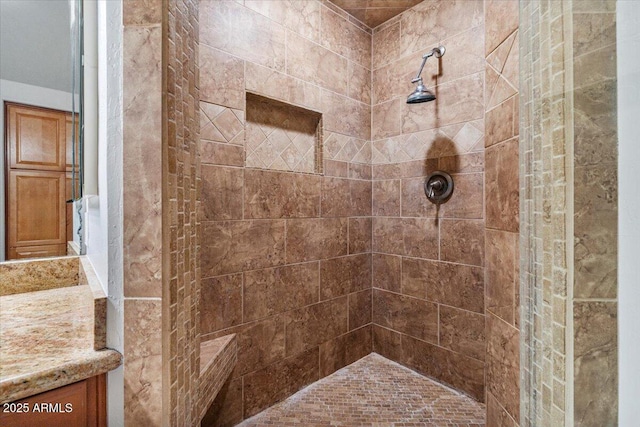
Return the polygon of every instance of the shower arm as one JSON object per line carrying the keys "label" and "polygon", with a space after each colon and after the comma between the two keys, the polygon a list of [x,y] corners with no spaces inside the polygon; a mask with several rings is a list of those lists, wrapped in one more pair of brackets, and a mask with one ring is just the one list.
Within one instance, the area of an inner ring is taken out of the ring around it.
{"label": "shower arm", "polygon": [[416,83],[421,81],[421,74],[428,58],[435,55],[438,59],[439,58],[443,55],[444,55],[445,49],[442,45],[433,49],[422,57],[423,59],[421,65],[417,74],[415,78],[413,80],[412,78],[412,83]]}

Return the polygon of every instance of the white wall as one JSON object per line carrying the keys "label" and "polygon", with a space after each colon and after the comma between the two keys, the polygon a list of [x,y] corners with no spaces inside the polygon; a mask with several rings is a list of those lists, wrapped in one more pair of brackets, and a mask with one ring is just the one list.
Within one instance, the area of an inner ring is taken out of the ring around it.
{"label": "white wall", "polygon": [[618,89],[619,180],[619,380],[619,425],[623,427],[630,426],[637,426],[640,419],[640,359],[640,191],[640,134],[638,126],[640,115],[640,0],[618,0],[617,5],[617,49]]}
{"label": "white wall", "polygon": [[[98,55],[97,59],[98,79],[98,147],[97,154],[99,195],[87,195],[86,200],[86,222],[87,226],[86,243],[87,254],[101,282],[106,285],[108,298],[107,323],[107,346],[124,354],[123,283],[122,194],[123,190],[122,171],[122,151],[123,147],[122,126],[122,1],[98,0],[97,5]],[[110,426],[124,426],[124,388],[123,367],[108,373],[108,417]]]}
{"label": "white wall", "polygon": [[[0,126],[2,147],[0,149],[0,165],[4,168],[5,144],[4,119],[5,115],[4,106],[5,101],[25,104],[66,111],[72,111],[72,94],[67,92],[60,91],[7,80],[0,80],[0,104],[1,102]],[[5,235],[5,176],[3,168],[0,176],[0,261],[6,260]]]}

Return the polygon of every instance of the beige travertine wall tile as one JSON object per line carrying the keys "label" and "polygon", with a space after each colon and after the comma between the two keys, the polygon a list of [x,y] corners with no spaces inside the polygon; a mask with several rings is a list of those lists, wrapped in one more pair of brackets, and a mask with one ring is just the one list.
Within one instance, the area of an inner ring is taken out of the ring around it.
{"label": "beige travertine wall tile", "polygon": [[520,403],[518,388],[519,388],[519,371],[520,367],[519,348],[519,331],[488,312],[486,317],[487,321],[487,391],[493,395],[503,406],[513,419],[519,419]]}
{"label": "beige travertine wall tile", "polygon": [[485,34],[486,39],[485,44],[485,53],[489,54],[514,32],[518,27],[519,10],[518,9],[518,2],[513,1],[495,0],[486,0],[485,3]]}
{"label": "beige travertine wall tile", "polygon": [[[231,1],[200,1],[200,42],[204,45],[216,48],[243,59],[284,72],[285,62],[285,28],[262,15]],[[203,63],[200,70],[204,69]],[[241,27],[242,31],[238,31]]]}
{"label": "beige travertine wall tile", "polygon": [[244,166],[245,158],[244,146],[234,145],[223,143],[218,143],[210,141],[202,140],[200,146],[201,156],[201,160],[203,164],[211,164],[231,166]]}
{"label": "beige travertine wall tile", "polygon": [[204,417],[202,421],[202,426],[213,426],[217,427],[225,425],[235,425],[241,422],[243,418],[242,405],[242,378],[235,378],[233,379],[228,379],[216,397],[213,403]]}
{"label": "beige travertine wall tile", "polygon": [[439,157],[438,167],[439,169],[448,171],[450,173],[465,173],[484,172],[484,153],[480,152],[475,152],[475,153],[452,156]]}
{"label": "beige travertine wall tile", "polygon": [[[210,333],[222,329],[241,324],[243,320],[243,279],[242,274],[234,274],[226,276],[220,276],[202,280],[201,284],[200,321],[200,329],[202,334]],[[224,305],[217,304],[218,301],[225,301]]]}
{"label": "beige travertine wall tile", "polygon": [[579,298],[616,298],[617,294],[617,179],[617,163],[602,163],[596,166],[575,166],[574,225],[574,236],[575,240],[574,253],[575,270],[574,287],[574,297]]}
{"label": "beige travertine wall tile", "polygon": [[425,1],[403,13],[401,24],[402,31],[401,40],[401,51],[408,53],[419,52],[425,49],[430,49],[439,41],[460,33],[467,29],[483,24],[483,2],[459,2]]}
{"label": "beige travertine wall tile", "polygon": [[374,64],[374,67],[379,67],[395,60],[398,59],[401,52],[399,48],[400,46],[400,23],[397,22],[378,32],[374,33],[373,38],[372,64]]}
{"label": "beige travertine wall tile", "polygon": [[371,35],[329,9],[322,6],[321,25],[321,44],[325,47],[353,61],[366,68],[370,68],[371,64]]}
{"label": "beige travertine wall tile", "polygon": [[514,420],[502,407],[496,399],[491,393],[487,393],[487,405],[486,409],[487,413],[486,423],[489,425],[499,427],[516,427],[518,424]]}
{"label": "beige travertine wall tile", "polygon": [[574,13],[573,18],[574,37],[573,41],[574,57],[578,57],[582,55],[604,47],[614,45],[616,41],[616,19],[614,13]]}
{"label": "beige travertine wall tile", "polygon": [[290,76],[284,73],[250,62],[246,62],[245,69],[245,87],[247,91],[297,105],[304,106],[317,111],[321,109],[320,102],[320,87],[308,82]]}
{"label": "beige travertine wall tile", "polygon": [[419,259],[402,258],[402,293],[410,291],[416,296],[425,295],[428,299],[437,303],[478,313],[484,313],[484,302],[482,292],[484,288],[483,269],[479,267]]}
{"label": "beige travertine wall tile", "polygon": [[482,95],[483,79],[482,74],[474,74],[455,81],[439,85],[433,89],[437,98],[435,102],[419,104],[402,104],[402,133],[408,133],[431,129],[462,122],[473,121],[484,117],[484,107]]}
{"label": "beige travertine wall tile", "polygon": [[[348,320],[349,326],[349,330],[352,331],[372,323],[372,291],[370,288],[362,291],[349,294],[349,316]],[[368,343],[363,343],[362,347]]]}
{"label": "beige travertine wall tile", "polygon": [[[420,340],[408,335],[391,332],[400,336],[400,351],[399,359],[401,363],[423,374],[437,378],[442,382],[465,392],[480,401],[484,401],[484,366],[483,362]],[[391,342],[398,341],[394,336]]]}
{"label": "beige travertine wall tile", "polygon": [[374,289],[373,294],[373,322],[378,325],[403,333],[434,344],[438,342],[438,305],[421,299],[396,294],[378,289]]}
{"label": "beige travertine wall tile", "polygon": [[161,126],[162,112],[161,83],[162,83],[161,54],[162,32],[160,26],[144,27],[125,27],[123,34],[123,103],[124,107],[123,132],[124,143],[123,162],[123,186],[128,189],[123,193],[123,201],[124,277],[124,297],[160,297],[162,293],[161,279],[162,261],[162,220],[161,216],[162,182],[158,178],[162,171],[162,157],[160,149],[162,142]]}
{"label": "beige travertine wall tile", "polygon": [[255,414],[294,393],[305,386],[319,379],[319,349],[316,347],[308,351],[283,359],[272,365],[260,370],[251,373],[245,376],[243,381],[244,389],[243,397],[244,417],[247,418]]}
{"label": "beige travertine wall tile", "polygon": [[485,238],[486,262],[486,308],[493,314],[508,323],[513,325],[515,321],[515,299],[516,289],[519,285],[516,273],[516,264],[520,261],[516,258],[518,238],[516,233],[498,230],[487,229]]}
{"label": "beige travertine wall tile", "polygon": [[371,108],[367,105],[345,97],[323,89],[322,94],[323,124],[324,122],[325,131],[335,132],[367,140],[371,138]]}
{"label": "beige travertine wall tile", "polygon": [[573,12],[615,12],[616,8],[616,4],[615,0],[582,0],[573,4]]}
{"label": "beige travertine wall tile", "polygon": [[586,426],[617,425],[617,389],[618,385],[617,370],[618,353],[617,348],[617,305],[615,301],[607,302],[586,301],[582,302],[574,302],[574,344],[575,348],[574,365],[574,388],[585,392],[575,394],[574,415],[576,424]]}
{"label": "beige travertine wall tile", "polygon": [[320,354],[320,378],[329,375],[339,369],[354,362],[367,355],[371,352],[371,346],[372,332],[370,326],[366,326],[321,344],[319,348]]}
{"label": "beige travertine wall tile", "polygon": [[486,112],[485,120],[486,124],[485,146],[489,147],[497,143],[508,140],[518,134],[518,127],[517,129],[518,120],[515,115],[516,111],[516,106],[519,102],[519,98],[516,96],[510,98],[495,108]]}
{"label": "beige travertine wall tile", "polygon": [[160,24],[162,21],[162,5],[160,1],[156,0],[127,0],[123,2],[123,24],[127,26],[138,25],[145,25]]}
{"label": "beige travertine wall tile", "polygon": [[372,185],[369,181],[345,179],[329,177],[323,177],[322,182],[321,211],[321,217],[371,216]]}
{"label": "beige travertine wall tile", "polygon": [[349,236],[348,249],[348,254],[366,253],[371,252],[372,230],[372,219],[369,217],[364,217],[362,218],[349,218],[348,231]]}
{"label": "beige travertine wall tile", "polygon": [[267,269],[250,271],[244,274],[243,303],[244,322],[260,319],[285,312],[291,309],[303,307],[318,302],[320,275],[317,261],[308,263],[299,264]]}
{"label": "beige travertine wall tile", "polygon": [[275,315],[257,321],[245,323],[241,325],[227,329],[222,330],[207,336],[208,340],[233,333],[237,334],[237,343],[238,347],[236,368],[231,375],[233,378],[240,377],[250,372],[264,368],[284,358],[285,348],[285,340],[284,317],[281,315]]}
{"label": "beige travertine wall tile", "polygon": [[413,218],[373,217],[373,248],[374,252],[378,252],[430,259],[437,259],[438,255],[438,229],[433,219]]}
{"label": "beige travertine wall tile", "polygon": [[202,221],[222,220],[241,219],[243,206],[242,194],[242,190],[244,183],[244,174],[241,169],[235,168],[223,167],[204,165],[202,168],[202,197],[212,202],[203,205]]}
{"label": "beige travertine wall tile", "polygon": [[244,62],[241,60],[228,54],[223,51],[204,45],[200,45],[199,50],[200,99],[207,102],[235,109],[244,110]]}
{"label": "beige travertine wall tile", "polygon": [[405,100],[401,99],[396,99],[384,103],[378,104],[372,107],[372,114],[371,118],[372,126],[371,138],[375,140],[395,136],[401,134],[401,107]]}
{"label": "beige travertine wall tile", "polygon": [[366,104],[369,104],[371,100],[371,73],[369,69],[359,65],[353,61],[349,61],[348,66],[348,96]]}
{"label": "beige travertine wall tile", "polygon": [[287,39],[287,74],[303,80],[312,82],[322,87],[343,95],[347,95],[348,67],[348,60],[334,52],[324,47],[289,32]]}
{"label": "beige travertine wall tile", "polygon": [[373,182],[372,194],[373,200],[372,211],[372,215],[377,216],[400,216],[401,184],[401,180],[379,180]]}
{"label": "beige travertine wall tile", "polygon": [[398,256],[374,253],[372,256],[372,267],[373,279],[372,284],[373,288],[377,288],[399,293],[401,292],[401,268],[402,258]]}
{"label": "beige travertine wall tile", "polygon": [[345,218],[324,218],[320,219],[295,219],[287,221],[286,245],[287,249],[286,261],[289,263],[331,258],[347,254],[348,235],[348,220]]}
{"label": "beige travertine wall tile", "polygon": [[289,311],[285,316],[286,346],[286,355],[293,355],[312,348],[317,348],[318,345],[332,338],[346,333],[348,328],[348,301],[347,296],[338,298],[295,310]]}
{"label": "beige travertine wall tile", "polygon": [[161,321],[162,303],[161,299],[145,299],[125,298],[124,305],[124,350],[126,357],[124,362],[125,377],[124,381],[125,423],[135,425],[161,425],[163,413],[162,404],[162,326]]}
{"label": "beige travertine wall tile", "polygon": [[351,293],[365,290],[371,288],[371,267],[372,263],[370,254],[361,254],[320,261],[320,300],[326,300],[331,299]]}
{"label": "beige travertine wall tile", "polygon": [[489,147],[486,152],[485,164],[486,184],[486,213],[487,227],[497,229],[514,232],[518,231],[519,194],[518,185],[518,153],[517,148],[518,138]]}
{"label": "beige travertine wall tile", "polygon": [[247,169],[244,173],[245,178],[244,197],[244,218],[275,218],[310,217],[318,217],[320,213],[320,202],[322,178],[318,176]]}
{"label": "beige travertine wall tile", "polygon": [[478,314],[442,305],[439,310],[439,344],[442,346],[451,350],[479,360],[484,360],[486,351],[485,344],[485,335],[484,314]]}
{"label": "beige travertine wall tile", "polygon": [[605,163],[615,163],[617,156],[617,110],[610,107],[616,104],[616,81],[610,78],[575,90],[574,100],[575,140],[575,162],[577,166],[595,165]]}
{"label": "beige travertine wall tile", "polygon": [[202,277],[207,277],[253,269],[279,265],[284,263],[285,237],[285,225],[284,220],[253,220],[240,222],[224,221],[203,223],[202,230],[202,240],[208,243],[202,247],[201,255]]}
{"label": "beige travertine wall tile", "polygon": [[317,42],[319,38],[320,20],[320,11],[321,7],[319,2],[311,1],[306,1],[284,0],[280,1],[264,0],[246,0],[243,5],[266,16],[290,30],[296,31],[300,35]]}
{"label": "beige travertine wall tile", "polygon": [[484,221],[480,220],[451,220],[448,219],[440,221],[440,260],[454,262],[465,264],[481,266],[484,264]]}
{"label": "beige travertine wall tile", "polygon": [[441,40],[441,45],[445,46],[446,50],[445,55],[439,60],[429,59],[438,64],[438,71],[436,79],[438,84],[448,82],[465,76],[483,71],[485,66],[485,60],[483,52],[484,40],[484,25],[479,25],[445,39]]}

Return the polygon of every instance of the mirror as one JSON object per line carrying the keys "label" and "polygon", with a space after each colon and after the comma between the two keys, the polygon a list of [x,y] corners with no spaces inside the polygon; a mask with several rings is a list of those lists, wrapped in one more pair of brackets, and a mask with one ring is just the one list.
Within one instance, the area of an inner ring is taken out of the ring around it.
{"label": "mirror", "polygon": [[80,254],[84,253],[82,192],[84,187],[84,89],[82,0],[0,0],[0,93],[2,108],[0,123],[3,137],[0,158],[3,169],[0,180],[0,261]]}

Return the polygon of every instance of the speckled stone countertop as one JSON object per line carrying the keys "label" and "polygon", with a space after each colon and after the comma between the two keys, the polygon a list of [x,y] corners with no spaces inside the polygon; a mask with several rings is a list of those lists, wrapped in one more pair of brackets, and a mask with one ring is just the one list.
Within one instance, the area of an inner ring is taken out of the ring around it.
{"label": "speckled stone countertop", "polygon": [[112,349],[95,350],[93,293],[89,285],[81,285],[17,294],[0,296],[0,403],[9,402],[79,381],[114,369],[121,364],[121,355]]}

